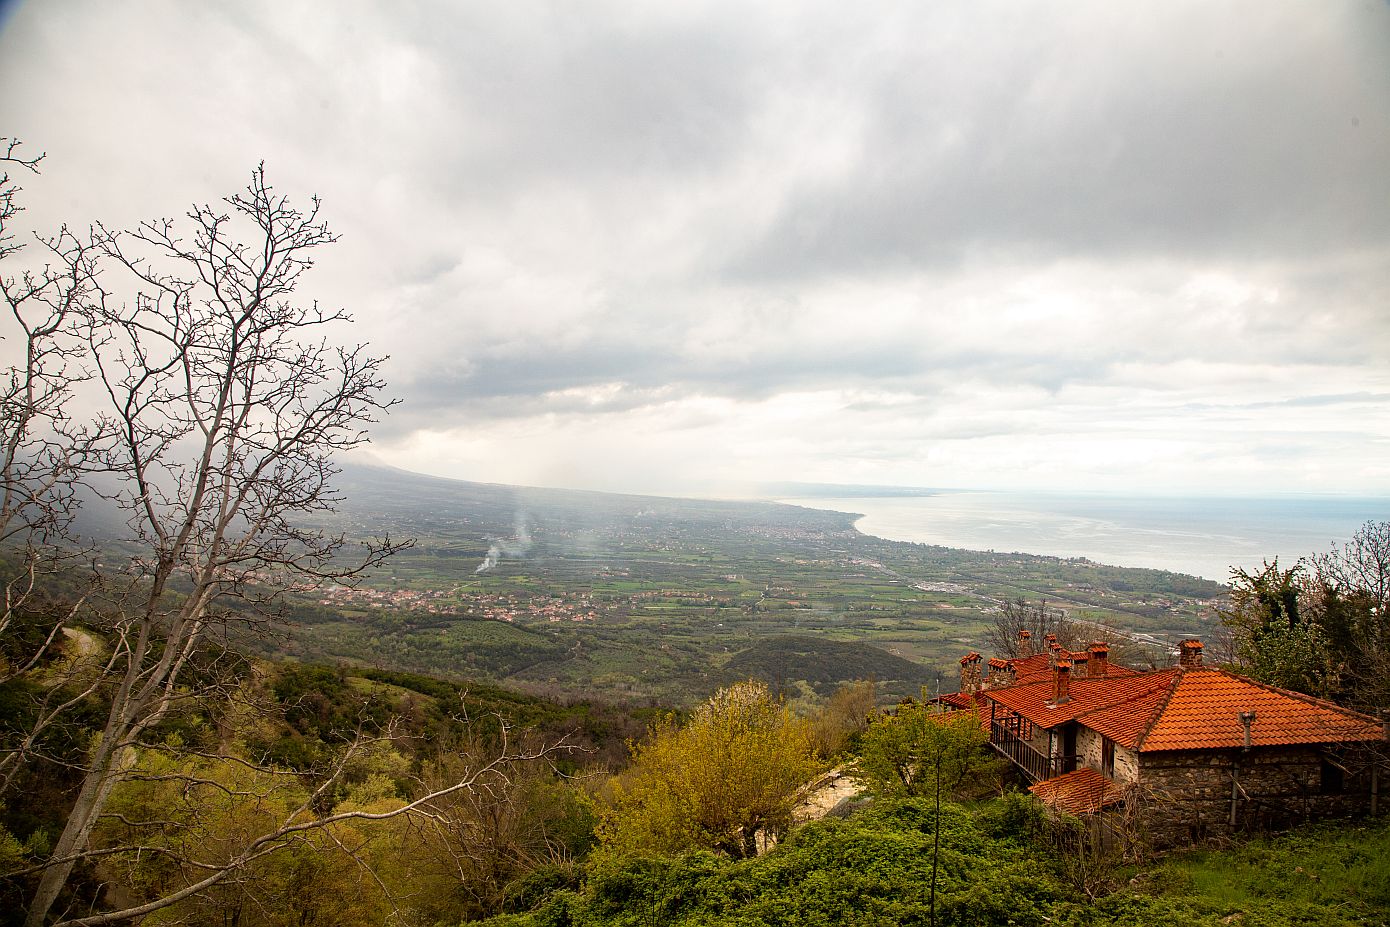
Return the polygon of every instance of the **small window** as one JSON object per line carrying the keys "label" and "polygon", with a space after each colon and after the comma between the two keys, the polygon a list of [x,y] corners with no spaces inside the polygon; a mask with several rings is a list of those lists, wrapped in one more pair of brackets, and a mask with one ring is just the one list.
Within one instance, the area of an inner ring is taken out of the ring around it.
{"label": "small window", "polygon": [[1115,743],[1108,738],[1103,738],[1102,743],[1102,774],[1108,778],[1114,778],[1115,756]]}
{"label": "small window", "polygon": [[1326,795],[1332,795],[1341,794],[1344,790],[1344,772],[1342,768],[1324,758],[1320,765],[1320,793]]}

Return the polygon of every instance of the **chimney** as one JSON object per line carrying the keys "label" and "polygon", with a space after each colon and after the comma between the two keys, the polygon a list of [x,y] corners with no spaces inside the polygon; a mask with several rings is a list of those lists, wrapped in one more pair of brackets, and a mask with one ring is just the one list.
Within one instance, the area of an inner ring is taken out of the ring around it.
{"label": "chimney", "polygon": [[990,688],[999,688],[1013,685],[1016,681],[1016,673],[1012,662],[996,658],[989,661],[990,672],[989,677]]}
{"label": "chimney", "polygon": [[1020,629],[1018,633],[1017,652],[1017,657],[1025,659],[1033,655],[1032,633],[1027,629]]}
{"label": "chimney", "polygon": [[1073,664],[1073,672],[1079,679],[1083,676],[1090,677],[1089,663],[1090,655],[1089,651],[1076,651],[1068,654]]}
{"label": "chimney", "polygon": [[1055,667],[1060,656],[1064,651],[1055,639],[1054,635],[1048,635],[1048,641],[1047,641],[1049,657],[1049,665]]}
{"label": "chimney", "polygon": [[1243,743],[1244,749],[1249,750],[1252,745],[1252,725],[1256,719],[1256,715],[1255,711],[1249,711],[1245,712],[1240,712],[1238,716],[1243,728]]}
{"label": "chimney", "polygon": [[1087,668],[1089,678],[1098,678],[1107,676],[1109,647],[1107,642],[1101,641],[1093,641],[1088,648],[1090,656]]}
{"label": "chimney", "polygon": [[1072,661],[1065,657],[1059,657],[1055,663],[1054,676],[1054,704],[1063,704],[1069,701],[1069,680],[1072,667]]}
{"label": "chimney", "polygon": [[1179,644],[1179,665],[1185,669],[1202,667],[1202,652],[1203,646],[1200,640],[1194,639],[1186,639]]}
{"label": "chimney", "polygon": [[981,654],[972,651],[960,660],[960,692],[973,694],[979,692],[982,686],[981,675]]}

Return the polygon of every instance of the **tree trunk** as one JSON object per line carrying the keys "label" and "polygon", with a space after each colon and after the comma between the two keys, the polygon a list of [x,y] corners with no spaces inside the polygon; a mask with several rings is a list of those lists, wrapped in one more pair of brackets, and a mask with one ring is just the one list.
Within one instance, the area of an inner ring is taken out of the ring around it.
{"label": "tree trunk", "polygon": [[[92,831],[118,778],[113,771],[120,763],[120,758],[111,751],[102,749],[102,768],[89,770],[51,859],[62,859],[71,857],[85,850]],[[25,920],[25,927],[41,927],[66,883],[75,865],[75,858],[45,869]]]}

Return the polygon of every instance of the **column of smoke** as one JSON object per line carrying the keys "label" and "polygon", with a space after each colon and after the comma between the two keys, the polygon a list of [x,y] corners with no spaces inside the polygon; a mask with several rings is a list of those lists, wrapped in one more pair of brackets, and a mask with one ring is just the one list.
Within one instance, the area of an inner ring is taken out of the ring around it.
{"label": "column of smoke", "polygon": [[493,540],[483,561],[475,570],[475,574],[483,573],[494,568],[502,556],[520,558],[525,556],[532,543],[525,521],[524,512],[518,512],[515,521],[514,537],[509,541]]}

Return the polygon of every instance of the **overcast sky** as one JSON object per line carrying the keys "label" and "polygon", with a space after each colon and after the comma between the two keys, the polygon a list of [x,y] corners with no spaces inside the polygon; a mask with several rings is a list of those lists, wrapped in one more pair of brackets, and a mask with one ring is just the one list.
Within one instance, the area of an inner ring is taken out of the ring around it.
{"label": "overcast sky", "polygon": [[375,431],[374,454],[393,465],[462,479],[647,492],[728,493],[753,480],[1005,488],[1390,494],[1390,5],[1383,1],[1122,2],[684,3],[631,2],[31,2],[0,5],[0,131],[48,152],[42,177],[25,180],[29,227],[135,222],[235,192],[259,160],[282,193],[320,196],[341,242],[323,254],[302,291],[356,315],[354,336],[391,355],[388,379],[402,405]]}

